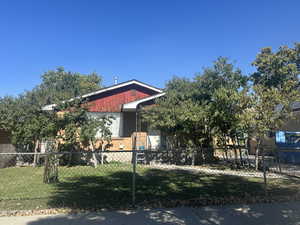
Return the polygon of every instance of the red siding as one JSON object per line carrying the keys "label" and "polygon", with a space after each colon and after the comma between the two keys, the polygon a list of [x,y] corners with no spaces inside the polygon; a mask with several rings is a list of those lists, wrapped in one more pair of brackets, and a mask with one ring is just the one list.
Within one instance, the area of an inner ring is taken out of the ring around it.
{"label": "red siding", "polygon": [[129,87],[127,87],[124,89],[115,90],[93,97],[95,99],[90,99],[89,102],[90,106],[89,107],[89,111],[92,112],[120,112],[123,104],[127,103],[147,97],[152,95],[156,93],[147,89],[133,86]]}

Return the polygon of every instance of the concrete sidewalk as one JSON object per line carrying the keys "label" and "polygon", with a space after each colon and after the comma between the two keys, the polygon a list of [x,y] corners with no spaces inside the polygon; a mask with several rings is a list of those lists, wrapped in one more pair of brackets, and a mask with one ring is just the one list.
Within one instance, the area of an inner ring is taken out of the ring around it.
{"label": "concrete sidewalk", "polygon": [[247,205],[239,205],[219,207],[185,208],[147,210],[127,211],[104,212],[95,214],[73,215],[38,216],[20,217],[0,217],[0,224],[3,225],[83,225],[153,225],[160,225],[164,224],[171,225],[241,225],[251,225],[255,224],[262,225],[300,225],[300,202],[294,203],[259,204]]}

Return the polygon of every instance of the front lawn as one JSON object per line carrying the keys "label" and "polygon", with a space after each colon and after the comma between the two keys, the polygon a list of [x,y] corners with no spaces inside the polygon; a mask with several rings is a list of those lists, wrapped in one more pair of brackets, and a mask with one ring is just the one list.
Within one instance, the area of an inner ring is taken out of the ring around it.
{"label": "front lawn", "polygon": [[[0,210],[33,209],[59,208],[82,209],[98,209],[102,208],[111,209],[120,209],[130,207],[132,202],[132,168],[130,164],[106,164],[95,169],[87,166],[67,167],[59,167],[59,183],[49,185],[42,183],[43,168],[33,168],[29,167],[0,169]],[[146,168],[138,165],[136,180],[136,201],[139,206],[174,206],[172,202],[186,202],[189,200],[201,199],[199,204],[208,204],[212,203],[211,199],[219,200],[221,204],[224,198],[246,198],[260,198],[264,197],[263,180],[260,178],[252,178],[222,175],[215,175],[200,173],[191,173],[187,171]],[[295,196],[300,190],[300,181],[293,179],[269,179],[268,193],[274,198],[284,196],[288,197]]]}

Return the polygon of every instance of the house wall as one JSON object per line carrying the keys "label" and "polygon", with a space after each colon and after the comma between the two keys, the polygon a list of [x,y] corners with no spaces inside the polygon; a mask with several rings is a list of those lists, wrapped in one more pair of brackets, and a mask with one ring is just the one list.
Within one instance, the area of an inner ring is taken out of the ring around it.
{"label": "house wall", "polygon": [[112,138],[111,144],[113,145],[108,148],[111,150],[132,150],[132,138],[130,137],[125,137],[121,138]]}
{"label": "house wall", "polygon": [[122,108],[122,105],[127,103],[141,99],[158,93],[156,92],[148,89],[137,85],[136,84],[132,84],[124,87],[109,91],[93,96],[89,98],[89,111],[92,112],[121,112]]}
{"label": "house wall", "polygon": [[300,131],[300,111],[295,111],[294,114],[294,118],[288,121],[282,126],[281,130],[286,131],[294,131],[292,132]]}

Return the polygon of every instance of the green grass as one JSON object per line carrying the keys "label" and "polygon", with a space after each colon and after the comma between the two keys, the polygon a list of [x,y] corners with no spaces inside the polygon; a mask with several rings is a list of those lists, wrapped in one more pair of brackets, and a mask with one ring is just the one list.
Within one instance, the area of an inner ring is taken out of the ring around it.
{"label": "green grass", "polygon": [[[45,184],[42,182],[43,176],[43,168],[33,168],[29,167],[0,169],[0,210],[38,209],[55,208],[87,209],[100,208],[125,208],[130,207],[131,203],[132,166],[128,164],[108,164],[94,168],[86,166],[70,167],[59,167],[59,183],[55,184]],[[138,166],[136,180],[136,198],[138,204],[146,206],[153,202],[170,202],[174,200],[181,201],[198,198],[222,198],[226,196],[232,196],[242,198],[246,196],[263,196],[264,192],[262,179],[220,175],[209,175],[201,173],[195,174],[180,170],[173,171],[160,169],[143,168],[142,166]],[[300,182],[297,180],[291,180],[273,179],[269,181],[269,193],[273,196],[291,196],[300,191]]]}

